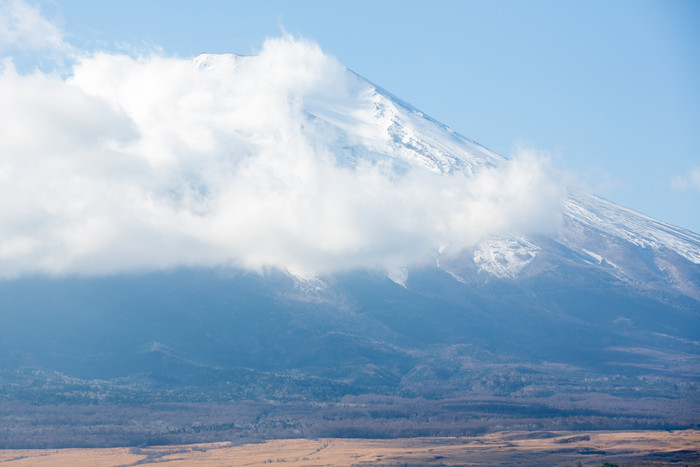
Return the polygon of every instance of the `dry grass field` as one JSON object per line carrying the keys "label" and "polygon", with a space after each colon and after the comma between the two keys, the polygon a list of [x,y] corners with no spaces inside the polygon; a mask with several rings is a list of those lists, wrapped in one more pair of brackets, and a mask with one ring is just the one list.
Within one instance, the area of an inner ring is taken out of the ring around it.
{"label": "dry grass field", "polygon": [[225,443],[129,448],[81,449],[0,450],[0,463],[9,466],[120,466],[151,465],[166,463],[170,466],[249,466],[279,464],[287,466],[417,465],[571,465],[597,465],[608,462],[624,465],[700,465],[700,430],[677,431],[575,432],[499,432],[478,437],[393,439],[387,440],[365,439],[293,439],[273,440],[258,444],[233,445]]}

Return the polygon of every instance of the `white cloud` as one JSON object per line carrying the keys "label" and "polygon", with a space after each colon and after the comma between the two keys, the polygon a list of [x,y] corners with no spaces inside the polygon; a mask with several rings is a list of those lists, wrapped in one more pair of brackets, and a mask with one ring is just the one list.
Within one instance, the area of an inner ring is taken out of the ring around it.
{"label": "white cloud", "polygon": [[679,191],[685,191],[689,189],[694,189],[700,191],[700,167],[694,167],[688,171],[685,175],[681,176],[674,177],[671,181],[671,187]]}
{"label": "white cloud", "polygon": [[[286,37],[267,41],[257,57],[200,57],[195,61],[155,55],[140,57],[103,53],[78,58],[68,78],[37,72],[21,76],[6,62],[0,75],[0,274],[9,277],[36,272],[94,274],[195,265],[230,265],[257,270],[268,266],[305,272],[323,273],[359,267],[395,269],[434,260],[439,251],[448,256],[472,247],[489,235],[514,231],[524,233],[555,229],[559,216],[560,187],[543,157],[527,152],[500,164],[444,174],[426,169],[413,151],[391,139],[397,122],[386,115],[392,105],[371,92],[371,88],[311,43]],[[401,138],[428,136],[438,129],[427,126]]]}
{"label": "white cloud", "polygon": [[38,8],[19,0],[0,0],[0,50],[14,48],[25,50],[41,50],[68,51],[70,48],[64,40],[61,31],[53,24],[44,18]]}

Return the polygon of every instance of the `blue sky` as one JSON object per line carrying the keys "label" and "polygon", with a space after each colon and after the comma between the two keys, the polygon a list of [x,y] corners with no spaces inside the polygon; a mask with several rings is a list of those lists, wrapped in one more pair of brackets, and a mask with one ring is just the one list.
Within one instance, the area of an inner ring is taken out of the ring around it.
{"label": "blue sky", "polygon": [[201,52],[251,54],[259,51],[265,38],[277,36],[283,31],[314,41],[343,64],[468,137],[506,156],[522,145],[550,153],[558,167],[571,172],[578,182],[597,194],[657,218],[700,232],[700,37],[700,3],[692,1],[521,1],[461,1],[447,2],[377,1],[329,2],[137,1],[99,2],[60,0],[39,2],[43,14],[59,25],[69,42],[83,49],[136,50],[160,46],[167,55],[194,56]]}

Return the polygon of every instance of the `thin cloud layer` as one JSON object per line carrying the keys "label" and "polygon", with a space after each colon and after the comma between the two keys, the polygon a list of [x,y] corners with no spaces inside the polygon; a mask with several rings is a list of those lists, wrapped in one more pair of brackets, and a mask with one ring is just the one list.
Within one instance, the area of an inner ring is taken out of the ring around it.
{"label": "thin cloud layer", "polygon": [[392,136],[396,123],[383,113],[391,105],[366,84],[310,42],[285,37],[267,41],[256,57],[204,56],[189,60],[156,55],[138,58],[101,52],[77,59],[68,78],[40,72],[20,74],[5,60],[0,77],[0,277],[37,273],[100,274],[189,266],[234,266],[258,271],[270,267],[314,274],[357,268],[383,268],[387,270],[435,261],[438,255],[454,255],[494,234],[527,233],[557,229],[561,189],[545,159],[530,153],[519,154],[510,161],[442,174],[412,160]]}
{"label": "thin cloud layer", "polygon": [[676,190],[681,191],[685,191],[691,189],[700,191],[700,167],[692,167],[686,174],[682,176],[678,176],[674,177],[671,181],[671,186]]}
{"label": "thin cloud layer", "polygon": [[44,50],[67,51],[71,48],[64,42],[63,35],[57,27],[42,16],[39,9],[19,0],[0,0],[0,50],[14,48],[26,50]]}

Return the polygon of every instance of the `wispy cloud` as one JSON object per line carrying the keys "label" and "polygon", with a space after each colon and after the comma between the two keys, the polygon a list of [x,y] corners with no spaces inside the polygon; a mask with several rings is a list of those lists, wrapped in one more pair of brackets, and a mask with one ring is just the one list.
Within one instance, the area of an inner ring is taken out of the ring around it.
{"label": "wispy cloud", "polygon": [[42,16],[40,10],[36,7],[19,0],[0,0],[0,51],[11,49],[31,50],[36,51],[44,51],[48,50],[66,52],[72,48],[64,41],[63,35],[57,27]]}
{"label": "wispy cloud", "polygon": [[440,254],[455,254],[496,233],[540,231],[557,227],[560,197],[559,185],[545,159],[527,151],[497,166],[484,167],[470,175],[460,172],[443,175],[404,162],[388,131],[371,89],[313,43],[284,37],[267,41],[256,57],[227,56],[192,60],[166,57],[159,53],[138,57],[107,53],[78,56],[67,78],[37,71],[24,75],[5,62],[0,78],[0,276],[11,277],[29,273],[63,273],[96,274],[186,266],[229,265],[257,270],[270,267],[317,273],[356,268],[394,268],[432,261]]}
{"label": "wispy cloud", "polygon": [[685,175],[679,176],[674,177],[671,181],[671,186],[676,190],[681,191],[685,191],[691,189],[700,191],[700,167],[694,167],[689,170]]}

